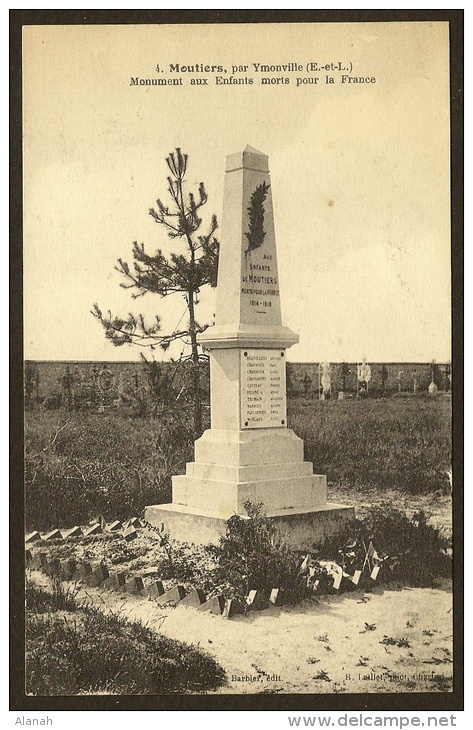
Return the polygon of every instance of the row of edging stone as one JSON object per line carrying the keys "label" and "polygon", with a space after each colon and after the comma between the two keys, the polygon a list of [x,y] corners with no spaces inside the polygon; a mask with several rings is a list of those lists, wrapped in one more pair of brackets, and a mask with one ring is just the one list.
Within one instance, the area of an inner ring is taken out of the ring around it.
{"label": "row of edging stone", "polygon": [[41,535],[38,531],[34,531],[28,534],[25,538],[25,545],[31,545],[39,541],[65,540],[75,537],[85,537],[97,535],[103,532],[108,532],[113,533],[121,531],[124,539],[128,542],[134,539],[138,536],[137,528],[141,527],[141,523],[139,519],[135,517],[123,523],[117,520],[107,524],[104,518],[100,516],[99,521],[84,529],[78,526],[65,530],[54,529],[48,533]]}
{"label": "row of edging stone", "polygon": [[225,599],[224,595],[220,594],[207,598],[203,590],[199,588],[194,588],[188,593],[182,585],[176,585],[165,592],[163,584],[159,579],[145,587],[142,576],[133,576],[127,579],[125,573],[115,573],[111,575],[105,565],[101,563],[94,568],[89,562],[78,562],[74,559],[61,560],[57,558],[48,561],[46,553],[40,552],[33,556],[28,549],[26,553],[27,565],[31,570],[40,570],[50,577],[55,577],[65,581],[80,581],[90,587],[123,592],[148,598],[161,606],[185,606],[230,618],[239,614],[246,614],[250,608],[258,609],[265,608],[271,605],[278,605],[280,596],[280,589],[272,589],[269,599],[265,597],[258,591],[254,590],[250,591],[244,604],[236,599]]}
{"label": "row of edging stone", "polygon": [[[50,576],[66,581],[79,581],[93,587],[123,592],[133,595],[139,595],[154,601],[161,606],[174,606],[178,605],[196,608],[200,611],[223,616],[227,618],[240,614],[246,614],[249,609],[261,609],[280,604],[281,590],[275,587],[267,597],[259,591],[250,591],[244,604],[237,599],[226,599],[222,593],[208,598],[202,589],[194,588],[188,593],[182,585],[177,585],[166,591],[161,580],[156,580],[149,585],[144,585],[142,576],[133,576],[127,579],[125,573],[115,573],[111,575],[105,565],[101,563],[94,568],[89,562],[78,562],[74,559],[61,560],[57,558],[48,561],[46,553],[40,552],[33,556],[32,551],[26,547],[25,554],[27,567],[34,570],[40,570]],[[136,529],[142,527],[141,521],[136,517],[122,524],[118,519],[108,524],[101,515],[98,521],[84,531],[81,527],[76,526],[65,531],[57,529],[43,535],[35,531],[26,536],[24,545],[31,545],[39,541],[66,540],[73,537],[92,536],[105,532],[115,533],[120,531],[127,542],[139,536]]]}

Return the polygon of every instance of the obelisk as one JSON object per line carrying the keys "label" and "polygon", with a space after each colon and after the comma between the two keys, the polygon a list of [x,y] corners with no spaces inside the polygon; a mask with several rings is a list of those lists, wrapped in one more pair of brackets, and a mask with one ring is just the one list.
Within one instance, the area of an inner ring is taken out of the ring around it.
{"label": "obelisk", "polygon": [[282,538],[296,547],[310,547],[341,528],[346,521],[354,517],[353,508],[326,502],[326,476],[313,474],[313,465],[303,460],[303,443],[287,425],[285,372],[287,351],[300,337],[282,324],[279,282],[271,187],[267,155],[247,146],[244,151],[227,157],[224,193],[224,205],[217,288],[216,323],[199,336],[199,342],[210,354],[211,402],[211,426],[195,444],[195,461],[186,465],[186,474],[173,477],[172,504],[146,507],[146,519],[153,524],[162,523],[173,538],[189,542],[216,542],[225,531],[225,521],[234,514],[246,517],[245,502],[262,503],[265,513],[274,520]]}

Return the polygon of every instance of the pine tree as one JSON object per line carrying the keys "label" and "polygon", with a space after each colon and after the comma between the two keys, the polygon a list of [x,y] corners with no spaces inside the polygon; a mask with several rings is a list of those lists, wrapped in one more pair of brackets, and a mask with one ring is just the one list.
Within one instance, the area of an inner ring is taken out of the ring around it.
{"label": "pine tree", "polygon": [[162,297],[177,293],[185,297],[188,315],[187,327],[164,335],[161,330],[161,319],[158,315],[151,324],[146,323],[143,315],[129,314],[127,318],[116,317],[109,311],[105,315],[95,303],[92,314],[103,324],[106,337],[115,345],[133,344],[153,350],[159,345],[165,352],[174,341],[180,340],[190,347],[190,355],[181,355],[180,362],[190,362],[192,378],[192,395],[194,415],[194,430],[197,438],[202,432],[202,411],[200,387],[200,366],[205,357],[199,350],[197,335],[208,327],[197,322],[195,310],[201,288],[206,285],[216,286],[219,244],[214,235],[218,227],[216,216],[212,216],[206,235],[199,234],[202,225],[201,210],[208,200],[203,182],[199,185],[197,197],[191,192],[185,192],[185,176],[188,164],[188,155],[182,153],[179,147],[165,159],[171,174],[167,178],[171,206],[166,205],[159,199],[149,213],[167,234],[170,239],[179,239],[185,243],[185,254],[171,253],[168,257],[159,249],[155,255],[146,254],[144,244],[134,241],[133,246],[133,267],[119,258],[116,268],[125,280],[121,287],[135,290],[131,295],[134,300],[148,293],[155,293]]}

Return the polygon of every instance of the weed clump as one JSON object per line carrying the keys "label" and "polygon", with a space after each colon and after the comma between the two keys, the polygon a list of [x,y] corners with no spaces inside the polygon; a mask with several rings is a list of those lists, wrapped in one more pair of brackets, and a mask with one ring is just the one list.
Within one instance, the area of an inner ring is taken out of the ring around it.
{"label": "weed clump", "polygon": [[69,586],[64,587],[58,578],[54,578],[52,582],[52,592],[27,582],[25,596],[27,610],[39,614],[60,611],[60,610],[74,612],[78,610],[78,606],[76,599],[78,588]]}

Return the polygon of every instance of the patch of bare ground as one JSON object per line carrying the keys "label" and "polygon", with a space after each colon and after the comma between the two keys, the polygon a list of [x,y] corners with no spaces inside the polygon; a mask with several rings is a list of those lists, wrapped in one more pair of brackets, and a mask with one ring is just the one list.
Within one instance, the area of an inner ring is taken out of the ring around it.
{"label": "patch of bare ground", "polygon": [[[112,611],[130,619],[141,621],[152,630],[174,639],[198,646],[210,653],[226,672],[227,682],[216,694],[277,693],[351,693],[444,692],[452,690],[453,640],[451,584],[443,580],[436,588],[374,588],[370,592],[360,591],[311,599],[293,607],[274,607],[229,620],[185,607],[164,608],[147,599],[96,589],[80,587],[77,598],[107,611]],[[31,577],[44,583],[45,577],[33,571]]]}
{"label": "patch of bare ground", "polygon": [[360,519],[367,516],[371,508],[386,505],[404,511],[410,517],[417,512],[422,511],[426,514],[429,522],[441,531],[447,538],[452,536],[452,495],[440,491],[429,493],[414,494],[397,490],[380,491],[375,488],[351,488],[334,483],[328,482],[328,501],[355,506],[356,517]]}

